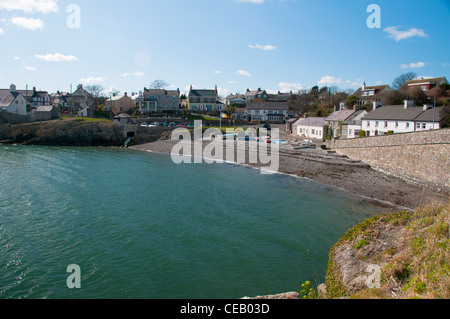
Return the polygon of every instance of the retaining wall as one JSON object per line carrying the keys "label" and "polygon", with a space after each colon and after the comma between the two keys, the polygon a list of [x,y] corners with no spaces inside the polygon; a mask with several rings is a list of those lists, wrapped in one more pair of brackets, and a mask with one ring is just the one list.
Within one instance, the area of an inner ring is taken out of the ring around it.
{"label": "retaining wall", "polygon": [[369,164],[375,169],[400,178],[420,186],[425,186],[445,193],[450,194],[450,129],[437,130],[400,134],[343,140],[334,140],[327,143],[328,147],[340,154],[346,155],[351,158],[360,160]]}

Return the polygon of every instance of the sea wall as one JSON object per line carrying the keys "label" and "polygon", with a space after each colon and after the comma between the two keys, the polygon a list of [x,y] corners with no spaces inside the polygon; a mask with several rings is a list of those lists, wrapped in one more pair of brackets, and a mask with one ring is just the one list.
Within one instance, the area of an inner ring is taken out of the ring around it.
{"label": "sea wall", "polygon": [[421,186],[425,186],[445,193],[450,194],[450,129],[419,132],[362,138],[343,140],[335,140],[328,142],[327,146],[338,153],[347,156],[351,158],[360,160],[372,166],[372,168],[390,175],[401,178],[411,183]]}

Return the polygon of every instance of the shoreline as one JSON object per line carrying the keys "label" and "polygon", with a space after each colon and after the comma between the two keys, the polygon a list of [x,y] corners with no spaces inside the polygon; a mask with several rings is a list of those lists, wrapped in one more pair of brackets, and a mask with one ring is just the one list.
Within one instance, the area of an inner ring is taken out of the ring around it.
{"label": "shoreline", "polygon": [[[374,170],[369,165],[359,161],[352,160],[347,157],[335,154],[328,154],[321,150],[302,150],[296,151],[280,147],[279,170],[273,173],[307,180],[344,191],[359,197],[364,201],[368,201],[389,211],[384,212],[414,210],[420,206],[436,202],[445,203],[447,199],[445,195],[424,187],[418,187],[403,180]],[[157,140],[159,141],[131,146],[129,149],[161,154],[171,155],[173,147],[181,142],[168,140]],[[235,157],[235,161],[202,157],[202,163],[206,160],[214,161],[218,163],[237,165],[259,170],[264,169],[264,165],[260,163],[254,164],[249,161],[249,148],[246,144],[246,156],[244,164]],[[243,149],[238,147],[233,143],[234,155]],[[224,149],[224,154],[233,147],[225,144]],[[203,149],[207,145],[212,142],[203,142]],[[186,155],[194,158],[191,153]]]}

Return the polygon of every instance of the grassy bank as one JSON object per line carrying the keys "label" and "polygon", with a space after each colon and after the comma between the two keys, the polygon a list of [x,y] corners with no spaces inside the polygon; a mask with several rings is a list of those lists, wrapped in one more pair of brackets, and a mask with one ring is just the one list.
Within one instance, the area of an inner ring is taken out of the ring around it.
{"label": "grassy bank", "polygon": [[[450,203],[445,206],[439,205],[431,205],[412,212],[403,212],[379,215],[367,220],[351,229],[331,250],[326,281],[326,298],[332,299],[346,297],[357,299],[450,299],[450,257],[449,250],[450,242],[449,237]],[[376,265],[381,269],[380,280],[380,285],[372,289],[368,288],[366,282],[371,274],[366,272],[367,265]],[[355,282],[362,282],[361,288],[357,290]],[[348,259],[341,258],[345,252]],[[347,265],[355,266],[351,271]],[[354,277],[349,280],[349,272]],[[359,266],[361,272],[355,273]]]}

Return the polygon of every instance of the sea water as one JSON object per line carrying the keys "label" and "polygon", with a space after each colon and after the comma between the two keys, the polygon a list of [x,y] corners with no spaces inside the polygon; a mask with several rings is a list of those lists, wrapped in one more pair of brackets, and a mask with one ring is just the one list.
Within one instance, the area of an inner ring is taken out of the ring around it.
{"label": "sea water", "polygon": [[[169,156],[114,148],[83,148],[0,146],[0,298],[99,299],[225,299],[298,291],[307,280],[317,284],[324,282],[330,248],[353,226],[381,210],[343,191],[306,180],[282,175],[263,175],[257,170],[229,164],[174,164]],[[81,289],[68,289],[68,265],[79,265]]]}

